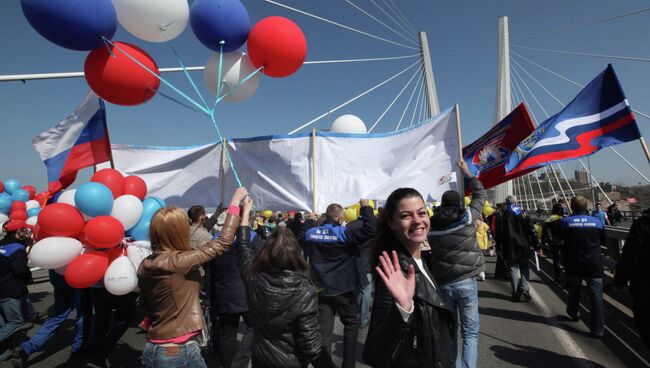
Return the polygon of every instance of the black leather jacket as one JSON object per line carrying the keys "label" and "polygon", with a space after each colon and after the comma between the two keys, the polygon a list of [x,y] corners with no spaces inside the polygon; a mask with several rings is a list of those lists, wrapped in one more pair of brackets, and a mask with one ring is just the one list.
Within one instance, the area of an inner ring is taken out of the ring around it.
{"label": "black leather jacket", "polygon": [[321,334],[318,319],[318,299],[316,290],[307,273],[285,270],[275,274],[261,273],[251,274],[250,270],[254,257],[250,245],[250,227],[240,226],[236,235],[238,263],[245,282],[248,305],[253,327],[253,340],[251,350],[251,355],[254,367],[300,368],[305,367],[310,363],[316,368],[335,367],[321,348]]}
{"label": "black leather jacket", "polygon": [[416,275],[416,290],[414,298],[414,311],[407,323],[403,320],[394,299],[380,278],[376,278],[374,299],[369,330],[365,344],[363,358],[370,366],[377,368],[399,367],[406,368],[455,367],[456,355],[454,347],[455,326],[452,313],[445,305],[437,291],[431,285],[410,256],[409,257],[402,248],[398,253],[400,264],[405,275],[409,264],[413,265]]}

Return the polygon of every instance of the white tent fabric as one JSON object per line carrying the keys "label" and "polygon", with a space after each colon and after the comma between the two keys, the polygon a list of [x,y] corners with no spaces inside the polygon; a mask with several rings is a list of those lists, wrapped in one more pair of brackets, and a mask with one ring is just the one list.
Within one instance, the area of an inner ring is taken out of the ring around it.
{"label": "white tent fabric", "polygon": [[[357,202],[359,198],[384,199],[394,190],[400,187],[412,187],[418,190],[427,201],[439,200],[445,190],[460,190],[457,184],[459,148],[455,109],[450,108],[423,124],[391,133],[365,134],[349,134],[317,132],[315,139],[315,157],[312,157],[312,138],[310,134],[284,135],[229,140],[227,144],[229,153],[242,184],[248,187],[255,201],[256,208],[278,210],[311,210],[315,207],[312,192],[312,159],[315,164],[316,210],[323,213],[328,204],[335,202],[346,206]],[[163,198],[171,205],[186,207],[196,204],[216,207],[221,195],[221,144],[210,144],[196,147],[162,147],[118,145],[112,146],[116,168],[124,173],[140,176],[148,183],[149,195]],[[225,163],[225,192],[226,201],[234,191],[236,184],[228,164]]]}

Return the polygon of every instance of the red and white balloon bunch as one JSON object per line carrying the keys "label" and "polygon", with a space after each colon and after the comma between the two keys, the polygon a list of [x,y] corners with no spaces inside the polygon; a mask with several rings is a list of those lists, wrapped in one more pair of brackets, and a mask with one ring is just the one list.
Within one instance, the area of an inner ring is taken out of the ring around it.
{"label": "red and white balloon bunch", "polygon": [[97,172],[91,177],[91,181],[82,185],[77,189],[68,190],[60,194],[56,202],[45,206],[39,213],[34,231],[37,242],[32,248],[29,257],[33,265],[46,269],[53,269],[64,275],[67,283],[74,288],[85,288],[95,284],[103,278],[106,289],[113,294],[122,295],[131,292],[137,285],[136,266],[128,257],[128,243],[124,241],[127,235],[137,240],[141,247],[147,245],[149,224],[154,213],[159,209],[165,207],[165,202],[159,198],[149,197],[145,198],[147,191],[146,183],[138,176],[124,176],[116,169],[104,169]]}

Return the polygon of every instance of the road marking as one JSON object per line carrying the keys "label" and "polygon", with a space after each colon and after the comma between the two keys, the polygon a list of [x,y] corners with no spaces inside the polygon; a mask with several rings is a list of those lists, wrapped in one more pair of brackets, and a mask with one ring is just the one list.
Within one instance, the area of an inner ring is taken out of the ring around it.
{"label": "road marking", "polygon": [[576,366],[584,368],[593,367],[593,365],[582,350],[568,332],[561,327],[557,320],[553,318],[554,314],[545,302],[539,296],[532,286],[531,286],[529,291],[532,299],[532,302],[547,322],[556,337],[561,343],[562,346],[570,357],[574,360]]}

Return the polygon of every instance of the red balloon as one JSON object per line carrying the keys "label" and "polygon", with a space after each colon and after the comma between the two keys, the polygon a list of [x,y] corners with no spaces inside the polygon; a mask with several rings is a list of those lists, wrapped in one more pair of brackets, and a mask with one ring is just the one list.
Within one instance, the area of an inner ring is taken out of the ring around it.
{"label": "red balloon", "polygon": [[124,194],[128,194],[133,195],[137,197],[142,201],[146,197],[147,191],[147,186],[143,179],[139,177],[135,176],[126,176],[125,181]]}
{"label": "red balloon", "polygon": [[84,243],[95,248],[111,248],[121,243],[124,236],[124,228],[120,221],[113,217],[109,216],[99,216],[89,220],[85,227],[83,235]]}
{"label": "red balloon", "polygon": [[47,192],[42,192],[35,195],[34,200],[38,201],[42,208],[43,207],[46,205],[48,199],[49,193]]}
{"label": "red balloon", "polygon": [[53,236],[53,235],[46,232],[42,230],[38,224],[38,223],[34,226],[33,230],[33,234],[35,242],[37,242],[45,238]]}
{"label": "red balloon", "polygon": [[[122,42],[114,42],[115,46],[110,46],[111,52],[104,46],[92,50],[87,57],[84,66],[85,77],[92,90],[104,99],[115,104],[129,106],[144,103],[154,96],[160,85],[160,80],[149,72],[149,70],[159,75],[159,69],[155,62],[145,51],[134,45]],[[131,59],[130,56],[148,69],[146,69]]]}
{"label": "red balloon", "polygon": [[80,235],[83,230],[85,225],[83,216],[77,208],[71,205],[64,203],[54,203],[44,207],[38,216],[38,224],[42,230],[49,234],[57,236],[76,237]]}
{"label": "red balloon", "polygon": [[26,210],[16,210],[11,212],[9,218],[11,219],[9,220],[26,221],[28,217]]}
{"label": "red balloon", "polygon": [[108,168],[97,171],[91,178],[90,181],[93,182],[97,182],[103,184],[109,188],[113,194],[113,197],[116,198],[124,194],[125,180],[124,176],[117,170]]}
{"label": "red balloon", "polygon": [[116,259],[123,255],[126,255],[126,248],[120,247],[115,247],[106,251],[107,256],[108,255],[110,263],[111,263]]}
{"label": "red balloon", "polygon": [[0,183],[0,193],[4,192],[4,184],[1,180]]}
{"label": "red balloon", "polygon": [[285,77],[294,73],[302,66],[306,57],[307,49],[307,43],[304,35],[301,29],[293,22],[286,18],[278,16],[272,16],[263,19],[253,26],[249,34],[247,44],[250,60],[258,68],[264,66],[262,72],[266,75],[273,77]]}
{"label": "red balloon", "polygon": [[109,265],[109,256],[104,252],[92,251],[90,252],[79,255],[68,264],[64,274],[65,280],[71,287],[80,289],[89,287],[95,284],[102,279]]}
{"label": "red balloon", "polygon": [[35,187],[30,185],[27,185],[20,188],[26,190],[29,194],[29,200],[31,200],[35,198],[36,192],[37,191]]}
{"label": "red balloon", "polygon": [[19,201],[14,201],[11,206],[11,208],[10,212],[15,212],[13,211],[21,210],[26,211],[26,206],[25,202]]}

